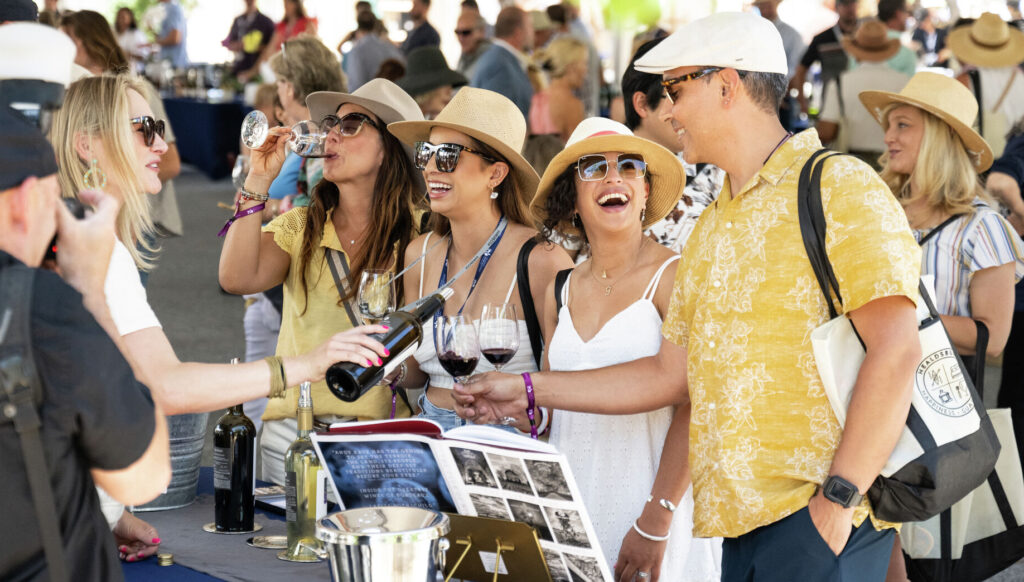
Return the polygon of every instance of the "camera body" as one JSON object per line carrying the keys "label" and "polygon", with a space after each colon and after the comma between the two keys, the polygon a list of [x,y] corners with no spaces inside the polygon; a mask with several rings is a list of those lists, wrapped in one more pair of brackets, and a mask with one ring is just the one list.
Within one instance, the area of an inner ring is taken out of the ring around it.
{"label": "camera body", "polygon": [[[76,198],[62,198],[62,202],[76,219],[80,220],[85,218],[85,214],[86,208],[84,204]],[[57,236],[55,235],[48,247],[43,260],[44,263],[48,261],[56,261],[57,257]]]}

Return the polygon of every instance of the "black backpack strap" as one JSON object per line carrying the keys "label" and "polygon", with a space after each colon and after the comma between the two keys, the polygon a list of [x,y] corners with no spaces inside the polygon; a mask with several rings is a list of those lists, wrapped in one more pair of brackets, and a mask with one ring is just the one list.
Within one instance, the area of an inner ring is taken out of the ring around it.
{"label": "black backpack strap", "polygon": [[556,303],[556,310],[560,312],[562,305],[562,290],[572,270],[571,268],[560,271],[556,274],[554,292]]}
{"label": "black backpack strap", "polygon": [[0,278],[0,361],[0,399],[6,400],[2,407],[2,423],[12,423],[19,437],[31,493],[51,582],[67,582],[69,578],[58,517],[40,435],[41,423],[37,408],[41,404],[43,395],[34,364],[30,331],[31,307],[35,271],[27,267],[14,266],[4,269]]}
{"label": "black backpack strap", "polygon": [[542,333],[531,292],[528,263],[530,254],[537,243],[537,238],[531,238],[523,243],[518,256],[517,265],[517,277],[520,299],[527,327],[532,350],[538,371],[541,367],[542,355],[544,346]]}

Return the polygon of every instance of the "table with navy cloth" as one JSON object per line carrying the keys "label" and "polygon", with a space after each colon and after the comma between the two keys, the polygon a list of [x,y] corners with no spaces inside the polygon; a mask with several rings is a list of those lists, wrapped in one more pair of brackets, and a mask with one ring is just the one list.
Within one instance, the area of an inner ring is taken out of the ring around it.
{"label": "table with navy cloth", "polygon": [[[305,582],[329,582],[331,578],[327,561],[316,563],[292,563],[279,560],[276,556],[279,550],[255,549],[245,542],[255,535],[285,535],[284,517],[257,507],[255,521],[263,525],[263,529],[255,534],[226,535],[204,532],[202,526],[214,521],[213,488],[212,467],[202,467],[200,473],[197,501],[187,507],[170,510],[137,513],[139,517],[153,525],[157,530],[161,539],[159,553],[173,553],[175,563],[171,566],[159,566],[155,556],[137,563],[122,562],[125,582],[208,582],[222,580],[245,582],[279,582],[283,580],[301,579]],[[257,482],[257,487],[271,484]]]}
{"label": "table with navy cloth", "polygon": [[179,97],[164,97],[163,103],[177,140],[176,144],[182,161],[198,168],[213,181],[230,176],[235,159],[239,152],[239,137],[242,120],[250,109],[240,100],[213,102],[202,99]]}

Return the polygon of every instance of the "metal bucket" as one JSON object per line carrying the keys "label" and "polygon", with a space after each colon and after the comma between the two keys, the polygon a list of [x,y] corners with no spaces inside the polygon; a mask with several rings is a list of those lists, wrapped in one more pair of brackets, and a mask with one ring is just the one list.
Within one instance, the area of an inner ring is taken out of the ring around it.
{"label": "metal bucket", "polygon": [[165,492],[149,503],[133,507],[132,511],[154,511],[172,509],[188,506],[196,499],[200,465],[204,445],[209,413],[197,413],[167,416],[170,445],[170,457],[172,472],[172,478]]}
{"label": "metal bucket", "polygon": [[343,511],[326,516],[317,523],[315,536],[325,543],[325,549],[329,557],[333,582],[434,582],[442,578],[445,556],[449,543],[443,536],[450,530],[449,517],[437,511],[405,507],[371,507]]}

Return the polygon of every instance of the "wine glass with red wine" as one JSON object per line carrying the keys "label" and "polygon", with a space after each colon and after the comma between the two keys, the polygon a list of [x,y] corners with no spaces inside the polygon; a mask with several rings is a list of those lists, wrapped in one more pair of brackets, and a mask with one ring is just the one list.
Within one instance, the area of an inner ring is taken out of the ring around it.
{"label": "wine glass with red wine", "polygon": [[435,337],[435,349],[442,367],[453,377],[456,382],[461,383],[474,372],[480,356],[477,332],[473,322],[461,315],[440,317],[436,322],[434,331]]}
{"label": "wine glass with red wine", "polygon": [[502,367],[512,359],[519,347],[519,326],[515,306],[509,303],[489,303],[484,305],[481,315],[479,337],[480,348],[484,357],[500,372]]}

